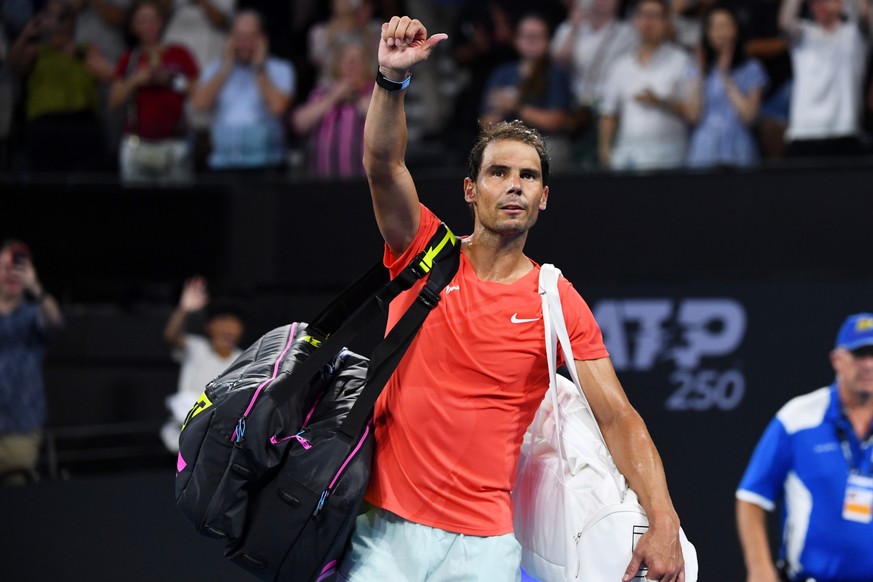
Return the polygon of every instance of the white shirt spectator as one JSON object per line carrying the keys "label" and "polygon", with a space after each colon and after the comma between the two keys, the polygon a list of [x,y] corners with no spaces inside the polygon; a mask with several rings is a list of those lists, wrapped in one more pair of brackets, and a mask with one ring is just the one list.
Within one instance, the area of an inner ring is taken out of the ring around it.
{"label": "white shirt spectator", "polygon": [[227,358],[223,358],[216,353],[206,337],[190,334],[185,334],[185,348],[174,351],[173,357],[181,363],[177,392],[166,399],[166,404],[173,417],[161,428],[160,434],[165,446],[171,451],[178,452],[178,440],[181,426],[190,410],[208,383],[224,371],[243,352],[238,348],[233,350]]}
{"label": "white shirt spectator", "polygon": [[612,156],[612,168],[617,169],[648,169],[678,167],[684,163],[688,138],[688,129],[684,120],[663,108],[638,102],[635,97],[648,88],[661,99],[680,101],[687,99],[688,85],[688,72],[692,62],[686,52],[675,45],[664,43],[645,66],[641,64],[636,51],[619,58],[608,78],[600,111],[604,116],[618,116],[618,132]]}
{"label": "white shirt spectator", "polygon": [[794,83],[787,136],[789,140],[808,140],[847,137],[857,135],[861,126],[863,86],[866,58],[867,43],[856,22],[844,22],[830,32],[812,22],[800,21],[800,33],[790,49],[794,71]]}
{"label": "white shirt spectator", "polygon": [[[86,3],[76,17],[76,24],[75,39],[76,43],[87,43],[95,45],[110,62],[116,63],[127,49],[124,35],[123,26],[115,26],[106,22],[100,15],[94,7]],[[103,0],[126,11],[133,6],[133,0]]]}
{"label": "white shirt spectator", "polygon": [[589,22],[583,22],[574,34],[572,22],[566,21],[557,28],[552,44],[552,50],[564,44],[569,35],[575,34],[572,52],[571,77],[575,99],[583,105],[592,105],[598,102],[601,98],[605,82],[609,72],[618,58],[630,52],[637,43],[637,35],[632,26],[626,23],[614,20],[596,30]]}
{"label": "white shirt spectator", "polygon": [[176,43],[186,45],[193,54],[201,70],[214,61],[222,56],[227,40],[227,31],[235,13],[236,0],[210,0],[211,4],[224,15],[228,26],[223,28],[218,28],[209,19],[204,9],[197,4],[187,0],[175,0],[172,15],[168,21],[164,37],[166,43]]}

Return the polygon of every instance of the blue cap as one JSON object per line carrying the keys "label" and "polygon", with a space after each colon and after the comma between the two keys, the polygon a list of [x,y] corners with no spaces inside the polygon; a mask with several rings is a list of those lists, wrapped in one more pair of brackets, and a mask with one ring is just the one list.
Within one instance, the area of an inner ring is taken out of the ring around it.
{"label": "blue cap", "polygon": [[860,313],[849,316],[845,321],[839,331],[836,342],[835,348],[843,348],[847,350],[852,351],[865,346],[869,346],[873,345],[873,314],[869,313]]}

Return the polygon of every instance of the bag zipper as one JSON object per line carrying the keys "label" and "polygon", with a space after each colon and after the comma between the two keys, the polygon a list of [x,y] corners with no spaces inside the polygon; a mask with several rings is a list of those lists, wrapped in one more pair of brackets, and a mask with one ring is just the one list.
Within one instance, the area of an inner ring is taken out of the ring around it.
{"label": "bag zipper", "polygon": [[367,437],[370,430],[370,423],[368,423],[365,428],[364,434],[363,435],[352,452],[348,456],[331,481],[326,489],[322,493],[316,508],[313,514],[313,517],[317,516],[320,512],[324,505],[328,496],[329,496],[344,470],[349,464],[359,451]]}
{"label": "bag zipper", "polygon": [[279,367],[293,344],[294,337],[296,333],[297,324],[296,322],[291,325],[289,336],[284,349],[276,361],[274,365],[272,376],[259,385],[252,397],[250,402],[239,421],[231,437],[231,441],[238,443],[242,440],[245,432],[245,420],[252,409],[261,392],[265,390],[268,385],[277,378]]}

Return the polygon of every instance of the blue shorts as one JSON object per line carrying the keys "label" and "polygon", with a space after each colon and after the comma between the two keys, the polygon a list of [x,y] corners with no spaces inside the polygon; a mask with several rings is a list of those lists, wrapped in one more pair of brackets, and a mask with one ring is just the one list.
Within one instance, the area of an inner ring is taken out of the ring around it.
{"label": "blue shorts", "polygon": [[500,536],[482,537],[455,533],[411,522],[383,509],[374,508],[357,518],[349,549],[338,572],[338,580],[356,582],[434,582],[463,580],[467,582],[520,582],[521,547],[512,533]]}

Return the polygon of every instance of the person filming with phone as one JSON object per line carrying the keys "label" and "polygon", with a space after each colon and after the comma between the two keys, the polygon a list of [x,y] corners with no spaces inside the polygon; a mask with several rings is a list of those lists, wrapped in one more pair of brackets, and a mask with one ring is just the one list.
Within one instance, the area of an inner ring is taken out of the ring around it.
{"label": "person filming with phone", "polygon": [[38,277],[29,248],[21,241],[6,241],[0,247],[0,484],[25,483],[35,470],[46,414],[46,403],[42,367],[45,341],[62,326],[63,320],[58,303],[43,287]]}

